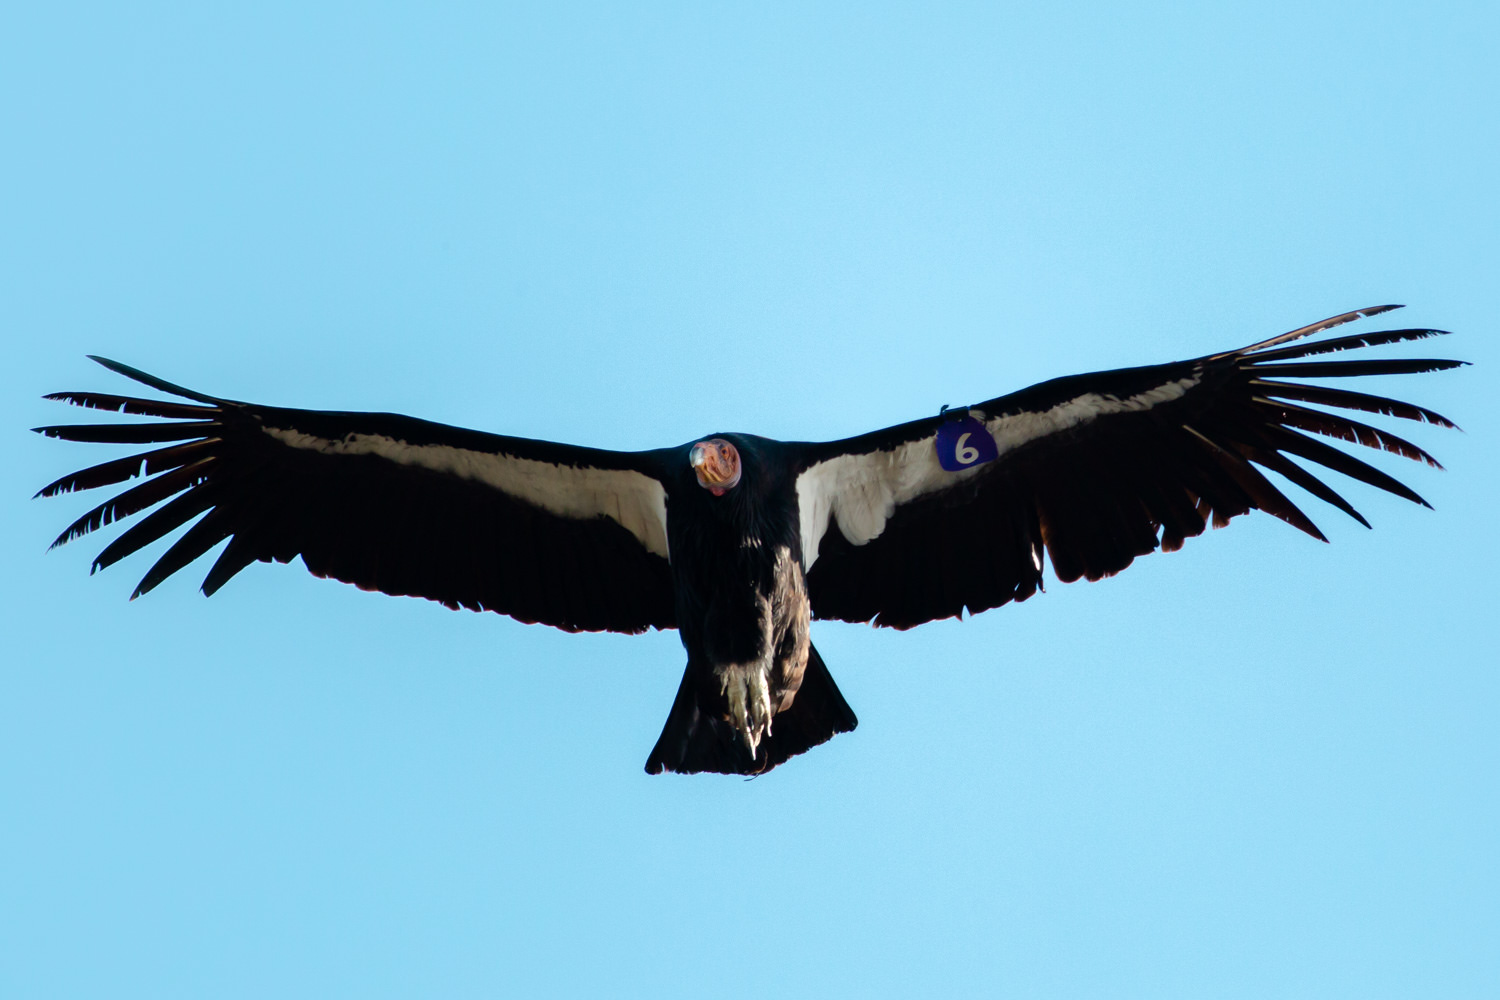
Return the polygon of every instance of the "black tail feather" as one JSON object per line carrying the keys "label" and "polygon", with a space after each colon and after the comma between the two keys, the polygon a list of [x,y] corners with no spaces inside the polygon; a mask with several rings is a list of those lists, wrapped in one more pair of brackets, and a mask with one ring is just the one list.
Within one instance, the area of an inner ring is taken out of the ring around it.
{"label": "black tail feather", "polygon": [[724,714],[724,700],[712,671],[696,669],[692,664],[685,673],[665,726],[644,768],[653,775],[665,770],[681,773],[708,772],[751,775],[762,774],[842,732],[852,731],[859,722],[843,697],[814,646],[810,648],[808,662],[792,706],[774,716],[771,733],[762,740],[753,759],[739,733]]}

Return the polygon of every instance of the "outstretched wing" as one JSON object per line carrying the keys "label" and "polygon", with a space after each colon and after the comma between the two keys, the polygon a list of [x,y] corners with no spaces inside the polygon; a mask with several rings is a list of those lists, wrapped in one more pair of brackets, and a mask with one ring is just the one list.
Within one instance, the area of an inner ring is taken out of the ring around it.
{"label": "outstretched wing", "polygon": [[1453,368],[1463,363],[1446,360],[1304,360],[1312,356],[1435,336],[1443,330],[1406,329],[1340,337],[1293,346],[1282,346],[1356,319],[1399,307],[1382,306],[1343,314],[1239,350],[1177,363],[1081,375],[1051,381],[971,407],[963,424],[943,436],[949,464],[984,456],[966,440],[956,459],[950,439],[960,428],[993,438],[996,458],[954,471],[942,469],[938,453],[939,431],[953,414],[920,420],[846,440],[803,446],[797,489],[809,592],[815,616],[903,628],[1028,598],[1041,586],[1044,549],[1059,580],[1098,579],[1126,568],[1139,554],[1179,548],[1185,539],[1258,507],[1321,540],[1324,536],[1305,514],[1256,468],[1268,469],[1369,526],[1347,501],[1291,457],[1300,458],[1426,506],[1420,496],[1390,476],[1304,432],[1342,439],[1440,466],[1429,454],[1402,438],[1319,406],[1371,412],[1453,427],[1431,410],[1379,396],[1283,379],[1402,374]]}
{"label": "outstretched wing", "polygon": [[56,539],[55,546],[154,507],[101,552],[92,567],[100,570],[199,517],[149,570],[132,596],[141,595],[228,538],[202,585],[208,595],[254,560],[288,562],[299,554],[311,572],[390,594],[426,597],[452,607],[491,610],[569,630],[639,631],[675,626],[665,522],[665,494],[654,453],[619,453],[481,433],[391,414],[324,412],[259,406],[195,393],[116,362],[95,358],[104,367],[192,403],[83,392],[56,393],[46,397],[88,407],[165,419],[151,422],[64,425],[36,428],[41,434],[69,440],[155,446],[148,450],[67,475],[39,491],[39,497],[120,484],[143,474],[148,478],[83,514]]}

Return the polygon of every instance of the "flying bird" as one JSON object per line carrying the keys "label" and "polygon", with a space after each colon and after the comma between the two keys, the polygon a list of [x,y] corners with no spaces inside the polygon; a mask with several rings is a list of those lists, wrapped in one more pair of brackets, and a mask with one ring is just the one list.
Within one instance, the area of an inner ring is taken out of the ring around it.
{"label": "flying bird", "polygon": [[54,547],[119,520],[141,515],[94,559],[98,571],[192,522],[148,570],[131,597],[139,596],[227,540],[201,585],[209,596],[252,562],[302,560],[310,572],[388,594],[424,597],[456,609],[489,610],[571,631],[677,629],[687,653],[687,667],[646,771],[762,773],[858,724],[809,636],[813,618],[904,628],[1027,599],[1042,588],[1045,555],[1058,581],[1097,580],[1258,508],[1325,542],[1314,522],[1259,470],[1269,470],[1369,527],[1353,506],[1296,458],[1426,506],[1413,489],[1318,437],[1356,443],[1441,467],[1417,445],[1326,407],[1454,427],[1445,417],[1410,403],[1302,380],[1430,372],[1464,364],[1443,359],[1322,359],[1324,355],[1426,338],[1445,331],[1400,329],[1303,341],[1343,324],[1398,308],[1381,306],[1349,312],[1243,348],[1186,361],[1073,376],[855,437],[826,442],[787,442],[727,431],[650,451],[618,452],[477,432],[387,413],[332,412],[265,406],[198,393],[105,358],[93,361],[178,400],[77,391],[44,398],[159,420],[38,427],[48,437],[151,447],[60,478],[37,493],[44,497],[143,479],[84,514],[60,533]]}

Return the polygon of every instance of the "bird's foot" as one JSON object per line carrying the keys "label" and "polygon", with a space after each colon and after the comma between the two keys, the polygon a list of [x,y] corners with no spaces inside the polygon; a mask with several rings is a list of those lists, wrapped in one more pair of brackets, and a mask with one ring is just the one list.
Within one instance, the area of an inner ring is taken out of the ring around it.
{"label": "bird's foot", "polygon": [[728,698],[730,720],[739,732],[753,759],[762,739],[771,733],[772,712],[767,666],[759,664],[744,665],[731,665],[717,668],[721,683],[721,690]]}

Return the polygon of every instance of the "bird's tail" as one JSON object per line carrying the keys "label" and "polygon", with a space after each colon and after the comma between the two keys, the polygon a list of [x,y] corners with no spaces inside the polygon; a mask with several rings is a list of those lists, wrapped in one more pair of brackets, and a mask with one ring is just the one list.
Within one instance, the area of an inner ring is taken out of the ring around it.
{"label": "bird's tail", "polygon": [[810,647],[808,661],[792,705],[774,716],[771,732],[761,740],[753,758],[741,735],[723,712],[724,698],[711,672],[689,668],[685,673],[667,721],[644,769],[653,775],[664,770],[682,773],[710,772],[755,775],[768,771],[786,760],[857,726],[857,719],[837,687],[815,647]]}

